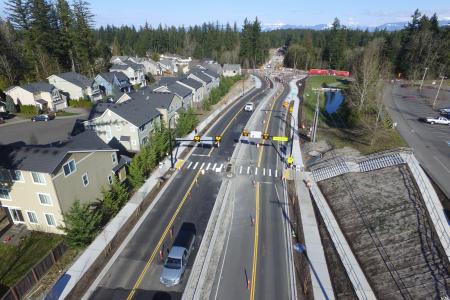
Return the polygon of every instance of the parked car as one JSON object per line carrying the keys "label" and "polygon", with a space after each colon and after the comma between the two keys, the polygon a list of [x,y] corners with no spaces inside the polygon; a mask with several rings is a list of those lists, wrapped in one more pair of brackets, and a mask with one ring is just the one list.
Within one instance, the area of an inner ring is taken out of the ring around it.
{"label": "parked car", "polygon": [[161,283],[168,287],[178,285],[181,281],[184,273],[191,253],[194,248],[196,233],[196,229],[194,224],[185,222],[182,225],[175,239],[172,247],[166,259],[160,278]]}
{"label": "parked car", "polygon": [[445,107],[447,108],[442,108],[438,110],[442,113],[440,114],[449,114],[450,112],[450,107]]}
{"label": "parked car", "polygon": [[247,103],[244,107],[244,111],[248,111],[250,112],[254,110],[254,104],[252,103]]}
{"label": "parked car", "polygon": [[32,123],[33,122],[42,121],[48,122],[47,121],[54,119],[54,115],[44,114],[39,114],[41,115],[36,115],[31,118]]}
{"label": "parked car", "polygon": [[429,117],[425,118],[425,122],[429,123],[430,124],[438,124],[449,125],[450,127],[450,120],[446,118],[441,116],[436,116],[438,117]]}

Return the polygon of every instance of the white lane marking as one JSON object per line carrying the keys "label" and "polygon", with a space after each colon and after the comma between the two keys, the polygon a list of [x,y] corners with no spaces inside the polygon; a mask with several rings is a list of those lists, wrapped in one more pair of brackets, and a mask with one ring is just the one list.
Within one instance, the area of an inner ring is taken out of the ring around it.
{"label": "white lane marking", "polygon": [[203,168],[205,163],[203,162],[200,167],[200,170],[204,169]]}
{"label": "white lane marking", "polygon": [[247,170],[247,174],[249,174],[250,170],[250,166],[248,166]]}
{"label": "white lane marking", "polygon": [[216,164],[215,162],[212,168],[214,171],[216,168]]}
{"label": "white lane marking", "polygon": [[193,168],[195,170],[198,164],[198,162],[196,162]]}
{"label": "white lane marking", "polygon": [[187,165],[187,169],[189,169],[193,163],[194,162],[190,162],[188,166]]}
{"label": "white lane marking", "polygon": [[257,175],[258,171],[258,167],[255,167],[255,175]]}
{"label": "white lane marking", "polygon": [[265,176],[265,170],[267,169],[263,168],[263,176]]}
{"label": "white lane marking", "polygon": [[203,157],[207,157],[209,155],[205,154],[191,154],[191,156]]}
{"label": "white lane marking", "polygon": [[275,172],[275,176],[276,178],[278,174],[276,173],[278,173],[276,169]]}
{"label": "white lane marking", "polygon": [[271,177],[272,176],[271,169],[269,169],[269,177]]}
{"label": "white lane marking", "polygon": [[240,166],[239,173],[239,174],[243,174],[242,173],[243,166]]}
{"label": "white lane marking", "polygon": [[206,172],[209,168],[211,164],[212,163],[208,163],[206,170]]}

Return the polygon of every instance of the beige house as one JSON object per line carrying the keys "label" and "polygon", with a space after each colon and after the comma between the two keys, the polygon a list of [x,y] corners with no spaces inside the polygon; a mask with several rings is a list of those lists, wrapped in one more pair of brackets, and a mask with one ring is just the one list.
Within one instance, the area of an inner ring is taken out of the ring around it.
{"label": "beige house", "polygon": [[223,76],[226,77],[233,77],[238,75],[242,75],[242,73],[241,66],[238,64],[224,64],[223,67]]}
{"label": "beige house", "polygon": [[13,86],[9,88],[5,91],[5,94],[11,97],[16,105],[18,104],[23,105],[32,105],[42,110],[49,109],[55,111],[63,109],[67,107],[67,102],[61,95],[58,89],[54,86],[45,82],[35,82],[37,83],[32,83],[21,86]]}
{"label": "beige house", "polygon": [[53,85],[66,94],[71,100],[86,99],[91,99],[93,94],[92,87],[92,80],[88,78],[81,74],[74,72],[67,72],[49,76],[48,79],[49,83]]}
{"label": "beige house", "polygon": [[32,146],[11,144],[0,147],[0,198],[1,206],[9,217],[10,221],[16,224],[25,224],[29,229],[34,230],[55,233],[63,233],[58,226],[63,225],[63,213],[68,212],[75,200],[79,200],[83,203],[95,201],[100,198],[102,189],[107,189],[112,182],[114,173],[121,173],[118,156],[116,150],[107,145],[92,132],[84,132],[56,145],[46,145]]}

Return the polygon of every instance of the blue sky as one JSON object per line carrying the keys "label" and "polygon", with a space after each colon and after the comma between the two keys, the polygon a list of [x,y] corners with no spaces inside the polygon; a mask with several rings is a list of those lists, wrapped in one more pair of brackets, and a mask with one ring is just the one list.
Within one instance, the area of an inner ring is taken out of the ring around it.
{"label": "blue sky", "polygon": [[[337,16],[344,25],[380,25],[385,23],[409,20],[411,15],[416,8],[425,13],[430,15],[435,11],[441,19],[450,19],[450,0],[442,0],[423,1],[415,0],[343,0],[339,1],[325,0],[310,0],[306,1],[296,0],[227,0],[223,1],[189,0],[174,0],[168,1],[142,0],[115,1],[111,0],[90,0],[92,10],[95,15],[96,26],[111,24],[118,25],[125,24],[138,26],[143,25],[146,21],[153,26],[160,24],[167,25],[186,25],[199,24],[210,21],[218,21],[222,24],[228,22],[232,23],[236,21],[240,25],[246,17],[253,19],[257,16],[264,24],[278,24],[305,25],[328,24]],[[3,0],[0,0],[0,15],[5,16]]]}

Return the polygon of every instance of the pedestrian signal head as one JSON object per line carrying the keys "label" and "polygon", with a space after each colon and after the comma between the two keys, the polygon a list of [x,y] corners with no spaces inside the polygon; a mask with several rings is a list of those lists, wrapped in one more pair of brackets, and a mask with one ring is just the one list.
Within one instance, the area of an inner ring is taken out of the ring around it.
{"label": "pedestrian signal head", "polygon": [[220,136],[215,136],[215,140],[216,142],[220,142],[222,137]]}
{"label": "pedestrian signal head", "polygon": [[264,140],[268,140],[269,138],[269,133],[266,132],[265,134],[264,132],[262,136]]}
{"label": "pedestrian signal head", "polygon": [[248,130],[244,129],[242,133],[242,135],[246,137],[250,135],[249,134]]}

